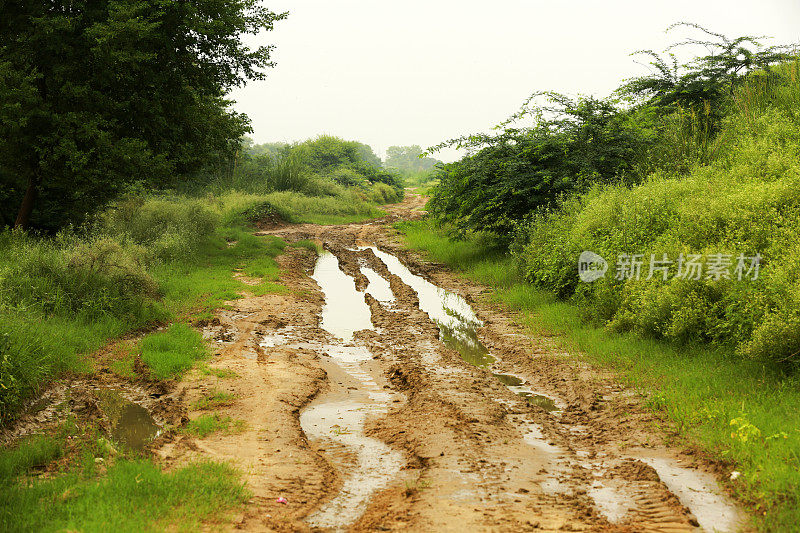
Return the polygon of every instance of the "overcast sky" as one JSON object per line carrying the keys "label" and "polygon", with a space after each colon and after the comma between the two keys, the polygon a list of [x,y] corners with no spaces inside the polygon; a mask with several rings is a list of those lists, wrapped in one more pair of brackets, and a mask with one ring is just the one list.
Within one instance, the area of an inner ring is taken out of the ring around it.
{"label": "overcast sky", "polygon": [[[748,34],[773,36],[776,44],[800,42],[800,0],[721,1],[713,0],[588,1],[495,0],[491,2],[436,0],[363,1],[307,0],[264,0],[272,11],[290,11],[290,17],[250,42],[275,44],[276,66],[265,81],[253,82],[231,94],[238,110],[251,116],[255,142],[296,141],[326,133],[367,143],[382,157],[387,146],[419,144],[424,147],[464,134],[486,131],[514,112],[528,95],[537,90],[553,90],[569,94],[609,95],[626,77],[647,72],[629,53],[641,49],[661,50],[681,35],[663,33],[672,22],[692,21],[729,36]],[[448,150],[435,156],[452,161],[458,153]]]}

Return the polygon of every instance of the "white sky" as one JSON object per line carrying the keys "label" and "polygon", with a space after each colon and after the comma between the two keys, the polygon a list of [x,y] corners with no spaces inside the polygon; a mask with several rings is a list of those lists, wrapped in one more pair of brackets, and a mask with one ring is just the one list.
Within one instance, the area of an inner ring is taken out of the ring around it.
{"label": "white sky", "polygon": [[[682,35],[677,32],[663,33],[672,22],[691,21],[728,36],[765,35],[774,36],[773,45],[800,42],[800,0],[733,1],[729,0],[572,0],[495,0],[491,2],[438,0],[365,1],[305,0],[264,0],[272,11],[290,11],[289,18],[249,42],[275,44],[276,67],[270,70],[266,81],[252,82],[232,93],[236,109],[251,116],[255,142],[296,141],[325,133],[367,143],[382,157],[387,146],[420,144],[423,148],[460,135],[486,131],[517,110],[526,97],[538,89],[606,97],[624,78],[648,72],[629,55],[632,51],[649,48],[659,51]],[[448,162],[459,156],[453,150],[433,155]]]}

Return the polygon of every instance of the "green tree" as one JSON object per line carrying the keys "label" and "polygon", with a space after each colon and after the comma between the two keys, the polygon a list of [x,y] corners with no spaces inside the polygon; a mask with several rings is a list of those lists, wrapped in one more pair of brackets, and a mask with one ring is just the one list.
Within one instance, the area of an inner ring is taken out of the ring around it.
{"label": "green tree", "polygon": [[429,171],[442,162],[434,158],[424,156],[424,150],[418,145],[412,145],[410,146],[390,146],[386,152],[386,160],[384,164],[385,168],[394,168],[406,173],[417,173]]}
{"label": "green tree", "polygon": [[175,176],[191,172],[213,161],[232,156],[249,125],[246,117],[231,110],[226,94],[233,87],[264,76],[263,69],[270,66],[271,45],[250,49],[242,41],[244,35],[272,29],[274,22],[285,17],[260,6],[258,0],[55,0],[46,2],[13,0],[0,3],[0,177],[3,181],[3,222],[10,223],[17,202],[15,226],[26,227],[32,219],[38,226],[51,227],[78,220],[134,181],[151,186],[167,186]]}
{"label": "green tree", "polygon": [[314,173],[326,173],[342,166],[366,164],[375,167],[381,167],[381,162],[368,145],[355,141],[348,141],[332,135],[321,135],[316,138],[305,141],[293,147],[291,151],[299,157]]}
{"label": "green tree", "polygon": [[[668,113],[678,107],[699,114],[709,115],[711,129],[715,131],[725,110],[723,105],[738,85],[744,81],[748,73],[759,70],[775,75],[769,68],[774,65],[790,60],[796,56],[798,47],[790,45],[764,46],[762,37],[750,36],[729,37],[712,31],[694,23],[680,22],[667,27],[668,32],[677,28],[688,28],[699,33],[701,38],[690,38],[676,43],[666,48],[667,58],[651,50],[641,50],[633,54],[649,57],[650,74],[629,79],[617,92],[632,95]],[[707,52],[684,64],[679,64],[672,50],[686,46],[701,48]]]}
{"label": "green tree", "polygon": [[[433,190],[427,210],[438,220],[449,223],[461,234],[471,231],[489,231],[507,243],[520,222],[537,210],[555,205],[562,196],[586,189],[595,183],[606,183],[614,181],[636,181],[641,177],[634,163],[646,152],[652,140],[640,122],[644,117],[636,117],[636,111],[621,110],[615,101],[590,97],[573,99],[557,93],[536,93],[524,103],[522,110],[500,125],[504,128],[498,135],[475,135],[449,141],[430,150],[437,150],[444,145],[471,149],[471,154],[459,161],[439,167],[434,175],[441,181]],[[512,122],[528,116],[534,116],[535,126],[526,128],[511,127]],[[547,105],[531,105],[537,97],[546,97]]]}

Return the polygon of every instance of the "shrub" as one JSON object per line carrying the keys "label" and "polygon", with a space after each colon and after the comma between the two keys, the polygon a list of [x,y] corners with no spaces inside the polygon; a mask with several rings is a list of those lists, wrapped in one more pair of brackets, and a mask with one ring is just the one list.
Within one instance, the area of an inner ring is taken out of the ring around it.
{"label": "shrub", "polygon": [[123,242],[146,246],[149,260],[169,261],[186,257],[202,242],[213,233],[219,222],[217,215],[202,201],[185,198],[164,199],[133,196],[119,201],[110,208],[98,215],[94,230],[97,234],[110,236]]}
{"label": "shrub", "polygon": [[[598,186],[583,194],[563,200],[556,209],[535,215],[518,234],[514,252],[524,266],[527,280],[582,303],[591,319],[604,321],[615,331],[631,331],[681,342],[700,340],[737,346],[740,354],[789,365],[800,363],[800,115],[793,106],[800,94],[796,80],[796,63],[784,66],[784,84],[756,76],[735,93],[730,114],[723,119],[720,133],[709,149],[709,163],[695,162],[686,176],[666,171],[655,172],[639,186],[627,187],[621,184]],[[761,255],[762,267],[758,280],[686,280],[674,278],[667,279],[614,280],[614,265],[619,254],[644,254],[643,274],[646,278],[649,254],[667,254],[673,260],[681,254],[733,254]],[[590,284],[579,283],[576,258],[584,249],[600,254],[611,264],[605,278]]]}

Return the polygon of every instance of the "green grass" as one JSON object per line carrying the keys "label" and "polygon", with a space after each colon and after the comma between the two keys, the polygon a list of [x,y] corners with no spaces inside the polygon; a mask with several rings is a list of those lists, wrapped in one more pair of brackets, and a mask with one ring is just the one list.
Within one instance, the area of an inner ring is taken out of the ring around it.
{"label": "green grass", "polygon": [[312,241],[303,239],[303,240],[296,241],[292,243],[286,244],[290,247],[302,248],[318,253],[322,250],[322,247],[318,244]]}
{"label": "green grass", "polygon": [[164,380],[178,378],[196,362],[208,356],[208,350],[200,333],[187,324],[180,322],[171,325],[166,330],[150,334],[141,339],[140,344],[142,359],[148,366],[155,377]]}
{"label": "green grass", "polygon": [[[120,460],[109,467],[105,475],[87,475],[83,472],[70,472],[60,476],[8,484],[1,487],[0,508],[0,530],[9,532],[24,531],[67,531],[104,532],[109,530],[130,532],[176,530],[183,531],[198,531],[207,520],[222,520],[227,512],[246,501],[248,495],[236,472],[227,465],[212,463],[197,463],[166,474],[155,465],[147,460]],[[93,457],[85,469],[92,471]]]}
{"label": "green grass", "polygon": [[246,224],[264,214],[275,213],[289,223],[309,223],[325,225],[353,223],[384,216],[385,212],[377,207],[354,191],[346,191],[333,196],[309,196],[289,191],[266,194],[250,194],[231,192],[220,196],[217,202],[224,222],[228,224]]}
{"label": "green grass", "polygon": [[12,448],[0,451],[0,486],[12,480],[19,475],[25,473],[34,468],[46,465],[63,454],[63,444],[53,436],[34,435],[22,439]]}
{"label": "green grass", "polygon": [[246,426],[245,422],[241,420],[235,420],[229,417],[221,417],[216,413],[211,414],[205,414],[193,420],[189,421],[183,429],[183,432],[202,438],[217,432],[225,432],[230,434],[242,432]]}
{"label": "green grass", "polygon": [[[227,301],[238,299],[244,289],[258,293],[277,292],[284,289],[274,281],[278,279],[279,270],[274,258],[281,253],[286,243],[274,237],[256,237],[243,228],[228,227],[218,230],[217,234],[202,245],[196,255],[189,260],[164,264],[154,269],[153,275],[164,294],[165,304],[174,315],[190,308],[194,314],[206,313],[222,306]],[[260,285],[247,286],[231,276],[233,269],[240,269],[249,276],[266,278]]]}
{"label": "green grass", "polygon": [[475,280],[495,287],[494,300],[520,311],[523,323],[536,332],[556,333],[563,347],[593,362],[616,370],[623,381],[637,388],[647,397],[646,405],[664,414],[673,426],[663,429],[684,442],[701,446],[718,459],[732,462],[743,475],[727,485],[753,512],[756,527],[765,531],[794,531],[800,520],[800,408],[800,378],[784,375],[757,361],[736,357],[731,351],[702,345],[680,345],[641,337],[632,333],[619,334],[583,321],[581,308],[521,281],[518,271],[509,257],[492,250],[489,242],[481,239],[453,242],[443,233],[425,221],[397,224],[412,248],[425,251],[433,260],[445,263]]}
{"label": "green grass", "polygon": [[198,371],[201,375],[208,376],[214,376],[220,379],[231,379],[241,377],[234,371],[229,369],[223,368],[217,368],[209,367],[206,363],[201,363],[196,366]]}
{"label": "green grass", "polygon": [[207,410],[214,409],[218,407],[227,406],[231,405],[237,397],[234,393],[213,389],[201,398],[195,401],[191,405],[192,409],[199,410]]}

